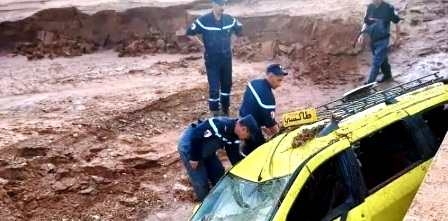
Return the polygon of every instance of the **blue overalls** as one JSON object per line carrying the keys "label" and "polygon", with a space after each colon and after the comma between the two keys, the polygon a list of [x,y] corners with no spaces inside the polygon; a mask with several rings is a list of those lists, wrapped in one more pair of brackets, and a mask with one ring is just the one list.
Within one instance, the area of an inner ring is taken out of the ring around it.
{"label": "blue overalls", "polygon": [[202,35],[205,51],[204,56],[209,86],[209,107],[211,111],[219,111],[220,107],[220,103],[223,112],[228,114],[230,103],[230,96],[232,84],[232,61],[231,38],[232,34],[240,35],[242,30],[242,25],[237,19],[224,13],[219,21],[217,21],[211,12],[196,19],[187,30],[187,35]]}
{"label": "blue overalls", "polygon": [[254,117],[257,122],[258,126],[260,127],[254,135],[253,141],[248,142],[245,146],[243,151],[246,155],[253,151],[257,147],[265,143],[265,139],[260,128],[264,126],[268,128],[275,126],[277,124],[275,118],[275,111],[276,105],[275,98],[270,85],[266,79],[256,79],[248,83],[239,112],[240,116],[243,117],[250,114]]}
{"label": "blue overalls", "polygon": [[367,82],[368,83],[375,82],[380,70],[384,74],[383,79],[388,79],[392,78],[391,69],[390,65],[388,61],[388,52],[390,32],[390,22],[397,23],[401,20],[395,12],[394,7],[384,1],[378,6],[371,4],[368,6],[366,14],[364,21],[367,27],[364,32],[368,33],[371,39],[371,43],[370,45],[373,56],[372,65]]}
{"label": "blue overalls", "polygon": [[[217,149],[224,147],[228,150],[235,148],[238,149],[240,142],[234,131],[237,120],[228,118],[211,118],[206,121],[196,124],[190,125],[184,132],[179,140],[178,149],[179,154],[184,166],[186,169],[191,183],[198,199],[202,201],[206,196],[210,190],[209,181],[214,186],[224,174],[224,168],[221,163],[216,154]],[[195,171],[191,167],[189,160],[198,161],[199,164]]]}

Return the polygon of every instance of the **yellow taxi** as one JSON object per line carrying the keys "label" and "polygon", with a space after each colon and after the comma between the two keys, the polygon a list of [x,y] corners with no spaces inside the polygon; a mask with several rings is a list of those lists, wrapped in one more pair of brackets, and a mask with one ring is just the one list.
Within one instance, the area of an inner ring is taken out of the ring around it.
{"label": "yellow taxi", "polygon": [[[265,220],[281,221],[285,220],[310,221],[330,220],[375,221],[387,221],[402,220],[412,200],[430,165],[431,161],[448,129],[448,83],[436,73],[386,90],[377,91],[370,88],[359,90],[349,94],[338,100],[322,106],[306,114],[295,114],[284,117],[284,123],[299,122],[292,129],[277,136],[258,148],[228,172],[212,190],[192,216],[190,220],[229,220],[242,221]],[[309,120],[317,112],[318,119],[313,122]],[[300,125],[301,116],[305,119],[306,125]],[[361,91],[366,94],[362,96],[354,96]]]}

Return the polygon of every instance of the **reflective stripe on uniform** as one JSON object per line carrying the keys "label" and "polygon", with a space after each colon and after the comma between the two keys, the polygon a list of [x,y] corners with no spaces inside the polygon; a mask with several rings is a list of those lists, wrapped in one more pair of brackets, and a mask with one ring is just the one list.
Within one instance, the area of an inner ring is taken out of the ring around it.
{"label": "reflective stripe on uniform", "polygon": [[232,24],[225,26],[222,28],[223,30],[231,28],[235,25],[236,21],[236,20],[234,17],[233,20]]}
{"label": "reflective stripe on uniform", "polygon": [[220,138],[222,138],[220,139],[230,145],[233,144],[239,144],[240,142],[241,141],[237,140],[233,142],[229,141],[228,139],[224,137],[219,133],[218,129],[213,121],[213,118],[209,118],[211,119],[208,119],[208,121],[210,125],[215,133],[216,136]]}
{"label": "reflective stripe on uniform", "polygon": [[276,106],[274,105],[269,105],[263,104],[259,96],[256,91],[253,87],[251,83],[249,81],[248,86],[251,91],[257,102],[262,108],[267,109],[275,109]]}
{"label": "reflective stripe on uniform", "polygon": [[[232,24],[225,26],[221,29],[222,28],[212,27],[206,26],[201,23],[199,19],[196,19],[196,23],[204,29],[207,30],[214,31],[218,31],[225,30],[231,28],[237,23],[236,19],[234,17],[233,20]],[[241,23],[238,22],[240,25]]]}
{"label": "reflective stripe on uniform", "polygon": [[216,136],[221,137],[222,137],[218,130],[218,129],[213,121],[213,118],[210,118],[208,121],[213,130],[214,131]]}
{"label": "reflective stripe on uniform", "polygon": [[211,102],[216,102],[220,101],[219,97],[218,99],[214,99],[211,98],[207,100]]}
{"label": "reflective stripe on uniform", "polygon": [[214,27],[209,27],[202,24],[198,18],[196,21],[197,22],[199,26],[201,26],[203,29],[208,30],[220,31],[222,29]]}
{"label": "reflective stripe on uniform", "polygon": [[220,92],[220,95],[225,96],[230,96],[231,94],[230,93],[226,93]]}

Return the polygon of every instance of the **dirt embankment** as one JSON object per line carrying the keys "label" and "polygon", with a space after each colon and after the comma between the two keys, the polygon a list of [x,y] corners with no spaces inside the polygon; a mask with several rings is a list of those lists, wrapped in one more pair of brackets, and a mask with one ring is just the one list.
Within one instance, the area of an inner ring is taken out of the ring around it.
{"label": "dirt embankment", "polygon": [[40,31],[54,32],[65,36],[78,37],[102,46],[107,47],[112,46],[134,35],[144,36],[145,34],[157,31],[164,34],[171,33],[175,33],[178,28],[186,23],[184,13],[192,5],[179,5],[164,8],[156,7],[139,8],[129,9],[123,12],[119,12],[112,10],[107,10],[98,12],[92,15],[86,14],[73,7],[69,8],[47,9],[39,12],[28,18],[19,21],[9,22],[2,22],[0,25],[0,41],[2,42],[1,49],[10,49],[14,48],[16,43],[21,42],[30,42],[36,40]]}
{"label": "dirt embankment", "polygon": [[121,56],[130,55],[152,54],[164,52],[175,53],[179,52],[186,53],[199,51],[198,47],[194,47],[189,39],[175,34],[179,27],[186,24],[184,13],[192,5],[180,5],[163,8],[151,7],[130,9],[123,12],[119,12],[111,10],[98,12],[92,15],[84,14],[76,8],[49,9],[41,11],[28,18],[15,22],[4,22],[0,24],[0,49],[10,51],[14,49],[14,53],[26,56],[30,59],[50,58],[62,56],[69,57],[91,53],[101,48],[114,48],[119,51]]}
{"label": "dirt embankment", "polygon": [[[97,12],[91,15],[83,13],[75,8],[50,9],[39,12],[28,18],[14,22],[6,22],[0,23],[0,50],[9,51],[14,50],[16,54],[25,55],[30,59],[51,58],[61,56],[70,57],[91,53],[102,48],[113,48],[118,51],[120,56],[135,56],[165,52],[172,53],[184,53],[199,52],[199,47],[194,42],[183,36],[185,28],[197,15],[196,9],[210,6],[200,1],[187,4],[165,7],[143,7],[131,9],[121,12],[111,10]],[[282,12],[272,14],[266,13],[245,14],[240,12],[246,7],[247,2],[231,2],[229,14],[234,12],[244,25],[244,38],[241,44],[235,45],[235,56],[246,61],[257,61],[269,59],[280,58],[286,66],[296,70],[298,75],[313,78],[314,81],[326,84],[334,80],[338,82],[356,78],[357,68],[356,62],[352,57],[359,52],[352,48],[353,41],[359,28],[360,18],[360,7],[356,6],[353,13],[346,13],[341,17],[324,12],[316,12],[309,14]],[[285,4],[300,5],[299,3],[285,1]],[[303,5],[308,6],[315,3],[304,2]],[[339,5],[348,5],[345,1]],[[338,3],[332,3],[329,7]]]}
{"label": "dirt embankment", "polygon": [[247,61],[273,59],[279,59],[284,65],[293,70],[297,78],[311,78],[316,84],[326,85],[334,83],[339,84],[359,80],[358,72],[359,73],[357,61],[353,58],[359,53],[359,49],[352,48],[353,42],[360,27],[359,15],[356,14],[344,19],[327,17],[322,14],[315,15],[299,15],[295,16],[283,15],[278,15],[254,17],[243,18],[246,30],[248,34],[246,43],[235,47],[235,53],[237,57]]}

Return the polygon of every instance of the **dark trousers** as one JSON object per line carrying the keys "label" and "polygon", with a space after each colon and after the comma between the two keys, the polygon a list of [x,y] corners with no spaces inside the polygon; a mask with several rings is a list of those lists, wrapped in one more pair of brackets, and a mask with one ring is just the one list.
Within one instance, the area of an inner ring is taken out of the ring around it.
{"label": "dark trousers", "polygon": [[372,66],[369,75],[367,83],[370,83],[375,82],[378,75],[380,71],[380,69],[384,76],[384,78],[391,78],[391,67],[388,61],[388,52],[389,40],[388,38],[386,39],[377,41],[372,43],[371,45],[372,55],[373,53]]}
{"label": "dark trousers", "polygon": [[230,104],[230,96],[232,84],[232,58],[231,54],[223,54],[209,55],[205,54],[205,64],[206,68],[209,87],[209,107],[211,111],[220,111],[220,104],[223,111],[228,112]]}
{"label": "dark trousers", "polygon": [[193,132],[193,128],[189,127],[183,134],[179,140],[178,151],[181,159],[193,188],[198,199],[202,201],[206,197],[209,192],[210,188],[210,182],[213,187],[224,174],[225,170],[221,162],[215,154],[216,150],[212,151],[208,151],[212,154],[205,154],[199,162],[198,166],[194,171],[191,167],[190,162],[190,156],[191,148],[190,144],[191,138]]}

